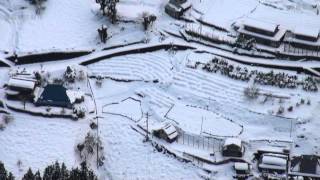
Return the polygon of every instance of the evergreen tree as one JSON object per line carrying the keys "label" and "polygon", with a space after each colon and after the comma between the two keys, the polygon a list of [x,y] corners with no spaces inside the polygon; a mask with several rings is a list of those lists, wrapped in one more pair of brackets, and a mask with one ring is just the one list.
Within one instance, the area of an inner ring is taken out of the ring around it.
{"label": "evergreen tree", "polygon": [[9,175],[8,175],[6,180],[14,180],[15,178],[11,172],[9,172]]}
{"label": "evergreen tree", "polygon": [[64,163],[62,163],[61,168],[61,175],[62,179],[68,179],[69,177],[69,172],[66,167]]}
{"label": "evergreen tree", "polygon": [[35,177],[30,167],[27,172],[22,179],[23,180],[34,180]]}
{"label": "evergreen tree", "polygon": [[0,179],[6,179],[7,177],[7,172],[5,168],[3,163],[1,161],[0,163]]}
{"label": "evergreen tree", "polygon": [[54,170],[52,175],[52,179],[54,179],[59,180],[61,177],[60,164],[56,161],[54,166]]}
{"label": "evergreen tree", "polygon": [[35,173],[34,178],[34,180],[42,180],[39,170]]}

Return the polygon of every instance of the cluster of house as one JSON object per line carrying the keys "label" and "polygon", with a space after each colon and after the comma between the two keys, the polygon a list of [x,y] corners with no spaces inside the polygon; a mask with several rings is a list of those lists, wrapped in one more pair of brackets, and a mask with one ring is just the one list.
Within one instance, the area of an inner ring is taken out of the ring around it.
{"label": "cluster of house", "polygon": [[275,48],[278,48],[282,43],[289,44],[291,47],[304,49],[308,50],[319,51],[320,49],[320,40],[319,36],[320,28],[313,28],[297,27],[293,29],[289,29],[285,28],[278,24],[274,24],[251,18],[247,18],[247,19],[243,21],[240,25],[235,25],[236,29],[239,33],[239,37],[242,37],[246,39],[255,39],[256,43],[264,45]]}
{"label": "cluster of house", "polygon": [[27,75],[16,75],[18,76],[11,77],[6,85],[5,93],[7,98],[11,100],[22,100],[26,102],[31,102],[38,106],[48,106],[68,108],[72,108],[75,103],[79,103],[84,101],[84,94],[81,92],[69,90],[65,88],[62,84],[48,84],[43,87],[42,88],[40,82],[30,75],[26,76]]}
{"label": "cluster of house", "polygon": [[[281,177],[292,180],[297,179],[320,179],[320,157],[315,155],[305,155],[290,157],[290,150],[284,148],[272,147],[266,147],[264,148],[259,148],[255,154],[255,159],[257,163],[257,168],[261,173],[262,177],[266,179],[280,179]],[[240,158],[244,155],[244,147],[243,143],[240,139],[234,138],[227,138],[223,146],[222,152],[223,156]],[[246,162],[235,162],[234,167],[236,173],[236,177],[245,179],[250,176],[250,170],[252,166]]]}
{"label": "cluster of house", "polygon": [[[290,157],[290,150],[285,148],[276,147],[272,147],[268,146],[268,147],[259,148],[254,155],[254,162],[256,162],[256,169],[261,173],[261,177],[265,179],[287,179],[291,180],[316,179],[320,179],[320,156],[312,155],[305,155]],[[244,156],[245,150],[244,142],[240,139],[236,138],[226,138],[222,147],[221,151],[223,156],[231,159],[236,162],[234,162],[235,178],[240,179],[246,179],[252,176],[252,169],[253,165],[241,158]],[[175,126],[171,124],[165,124],[152,130],[153,135],[157,137],[165,140],[170,143],[174,142],[178,138],[179,134]]]}

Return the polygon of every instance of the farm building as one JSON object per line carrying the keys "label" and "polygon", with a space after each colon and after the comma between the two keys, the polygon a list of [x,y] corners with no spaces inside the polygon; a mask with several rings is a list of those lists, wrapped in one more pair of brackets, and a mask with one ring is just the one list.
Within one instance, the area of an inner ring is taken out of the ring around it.
{"label": "farm building", "polygon": [[241,139],[233,138],[227,138],[223,146],[222,152],[223,156],[238,157],[242,157],[244,153],[244,147],[242,142]]}
{"label": "farm building", "polygon": [[260,158],[258,162],[258,167],[259,171],[267,173],[277,173],[281,174],[286,172],[288,160],[288,156],[286,155],[281,154],[265,153]]}
{"label": "farm building", "polygon": [[245,178],[250,174],[250,165],[248,163],[242,162],[235,162],[234,165],[234,169],[236,172],[236,176],[238,179]]}
{"label": "farm building", "polygon": [[24,95],[22,96],[27,99],[31,98],[33,92],[36,86],[36,80],[32,79],[12,78],[8,81],[7,86],[7,88],[5,92],[6,93],[6,97],[10,99],[17,99],[20,95]]}
{"label": "farm building", "polygon": [[248,18],[241,24],[238,30],[240,39],[241,38],[248,39],[254,39],[258,44],[262,44],[268,46],[275,47],[275,48],[279,47],[285,34],[286,30],[279,27],[279,25],[265,22],[256,20],[254,19]]}
{"label": "farm building", "polygon": [[166,4],[165,8],[165,12],[172,17],[177,19],[181,18],[181,17],[184,13],[186,11],[191,7],[191,3],[187,0],[171,0]]}
{"label": "farm building", "polygon": [[310,50],[320,50],[320,40],[319,35],[320,29],[318,28],[312,28],[306,29],[302,27],[297,27],[292,31],[288,31],[284,39],[284,42],[289,44],[294,47],[299,48]]}
{"label": "farm building", "polygon": [[70,108],[72,107],[72,104],[67,94],[67,90],[63,85],[53,84],[48,84],[48,85],[43,88],[43,89],[39,91],[39,96],[35,97],[34,101],[37,106],[54,106]]}
{"label": "farm building", "polygon": [[18,91],[31,92],[34,90],[36,83],[35,83],[36,81],[32,79],[24,79],[16,78],[12,78],[8,81],[8,85],[7,83],[9,89]]}
{"label": "farm building", "polygon": [[319,161],[320,157],[319,156],[311,155],[301,155],[303,156],[293,157],[290,163],[289,171],[288,173],[289,177],[293,178],[310,179],[320,179],[320,165]]}
{"label": "farm building", "polygon": [[166,141],[171,143],[175,141],[177,139],[178,135],[177,129],[171,124],[168,123],[163,126],[156,128],[154,128],[152,132],[154,136],[155,136],[162,139],[166,140]]}

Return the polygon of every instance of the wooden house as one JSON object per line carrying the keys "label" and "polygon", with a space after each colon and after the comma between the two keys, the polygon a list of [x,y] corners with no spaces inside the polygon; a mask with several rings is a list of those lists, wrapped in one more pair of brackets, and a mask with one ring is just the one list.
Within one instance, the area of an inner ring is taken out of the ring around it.
{"label": "wooden house", "polygon": [[169,0],[165,7],[165,12],[172,17],[178,19],[182,18],[181,17],[184,13],[186,11],[191,7],[191,3],[187,0]]}
{"label": "wooden house", "polygon": [[153,135],[161,139],[163,139],[170,143],[174,142],[178,137],[178,132],[176,128],[172,124],[168,123],[166,124],[153,129],[152,131]]}
{"label": "wooden house", "polygon": [[241,139],[233,138],[227,138],[224,143],[223,147],[222,148],[222,152],[223,156],[234,157],[242,157],[244,153],[244,149],[245,150],[242,142]]}
{"label": "wooden house", "polygon": [[288,175],[290,178],[291,179],[304,179],[304,180],[308,179],[316,180],[320,180],[320,157],[315,155],[300,155],[302,156],[293,157],[290,162],[289,170]]}
{"label": "wooden house", "polygon": [[293,30],[287,31],[284,40],[284,42],[289,44],[293,47],[309,50],[315,50],[320,51],[320,40],[319,36],[320,28],[311,28],[297,27]]}
{"label": "wooden house", "polygon": [[26,100],[32,98],[32,93],[34,90],[36,86],[36,80],[32,79],[20,78],[10,78],[7,84],[7,87],[5,91],[6,97],[9,99],[18,99],[21,97],[22,97]]}
{"label": "wooden house", "polygon": [[240,39],[241,38],[248,39],[254,39],[256,43],[276,48],[279,47],[282,41],[286,31],[285,29],[280,28],[280,26],[276,24],[266,22],[259,20],[248,18],[241,24],[238,30]]}
{"label": "wooden house", "polygon": [[40,106],[55,106],[59,107],[72,108],[72,104],[70,101],[70,99],[67,94],[67,90],[63,85],[53,84],[49,84],[43,88],[39,93],[39,96],[34,99],[35,103],[35,105]]}
{"label": "wooden house", "polygon": [[245,162],[235,162],[234,165],[234,169],[236,173],[236,176],[234,176],[238,179],[246,179],[250,174],[250,169],[251,169],[249,164]]}
{"label": "wooden house", "polygon": [[287,155],[280,154],[266,153],[264,155],[263,153],[258,162],[258,170],[264,173],[276,173],[281,174],[285,173],[287,169],[288,157]]}

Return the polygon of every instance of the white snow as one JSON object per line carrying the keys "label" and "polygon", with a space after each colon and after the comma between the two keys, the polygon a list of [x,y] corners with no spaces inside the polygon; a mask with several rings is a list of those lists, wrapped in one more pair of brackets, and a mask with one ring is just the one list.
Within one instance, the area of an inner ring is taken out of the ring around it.
{"label": "white snow", "polygon": [[26,89],[33,90],[35,86],[35,82],[33,81],[21,79],[11,78],[8,82],[8,86],[17,88],[21,88]]}

